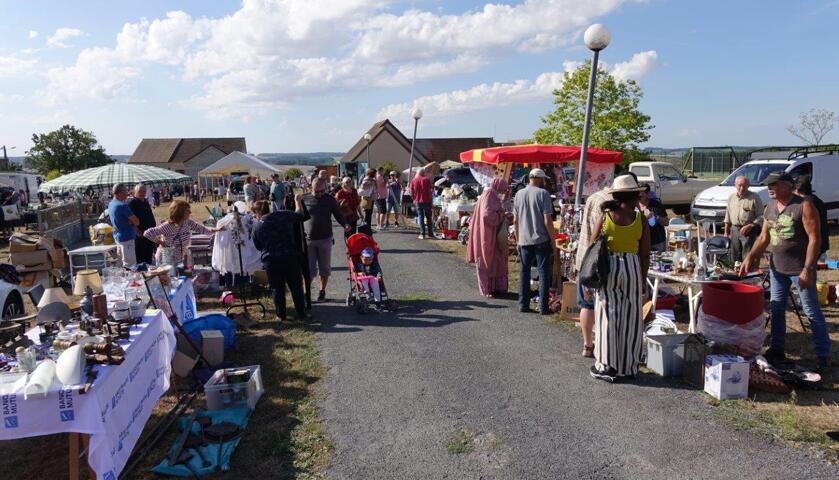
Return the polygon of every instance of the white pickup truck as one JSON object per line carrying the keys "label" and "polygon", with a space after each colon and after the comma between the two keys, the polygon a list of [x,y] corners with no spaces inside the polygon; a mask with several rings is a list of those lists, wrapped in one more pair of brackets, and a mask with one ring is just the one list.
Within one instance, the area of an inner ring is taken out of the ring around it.
{"label": "white pickup truck", "polygon": [[716,185],[719,181],[689,178],[676,169],[672,164],[665,162],[634,162],[629,165],[629,171],[636,175],[639,183],[646,183],[650,184],[659,200],[665,208],[673,209],[676,214],[684,215],[690,213],[691,204],[696,195],[711,186]]}

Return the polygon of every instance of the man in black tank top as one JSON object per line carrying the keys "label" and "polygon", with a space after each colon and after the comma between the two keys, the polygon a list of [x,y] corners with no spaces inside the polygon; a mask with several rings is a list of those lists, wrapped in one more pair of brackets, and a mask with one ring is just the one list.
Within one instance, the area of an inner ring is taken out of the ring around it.
{"label": "man in black tank top", "polygon": [[774,172],[766,178],[770,198],[765,209],[762,231],[754,246],[744,260],[740,270],[741,275],[758,266],[764,252],[768,247],[771,254],[770,265],[771,298],[770,302],[771,336],[770,346],[765,355],[769,362],[775,364],[785,360],[784,345],[786,326],[786,309],[791,283],[797,281],[799,295],[803,309],[810,321],[818,362],[818,368],[823,371],[830,367],[830,341],[816,291],[816,272],[821,238],[818,212],[810,201],[793,194],[794,180],[787,172]]}

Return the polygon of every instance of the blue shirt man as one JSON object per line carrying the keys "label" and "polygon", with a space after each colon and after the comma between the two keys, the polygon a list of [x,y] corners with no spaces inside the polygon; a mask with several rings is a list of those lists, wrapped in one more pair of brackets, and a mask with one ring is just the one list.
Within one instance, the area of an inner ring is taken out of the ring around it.
{"label": "blue shirt man", "polygon": [[136,226],[139,225],[139,219],[132,212],[127,202],[128,194],[128,188],[123,184],[116,184],[113,188],[113,197],[108,206],[108,211],[111,222],[114,228],[114,238],[117,243],[120,256],[122,260],[123,266],[128,266],[136,263],[136,258],[135,241],[137,234]]}
{"label": "blue shirt man", "polygon": [[272,177],[273,181],[271,185],[270,192],[272,203],[273,201],[274,211],[283,210],[285,205],[286,187],[284,183],[279,180],[279,175],[275,174]]}

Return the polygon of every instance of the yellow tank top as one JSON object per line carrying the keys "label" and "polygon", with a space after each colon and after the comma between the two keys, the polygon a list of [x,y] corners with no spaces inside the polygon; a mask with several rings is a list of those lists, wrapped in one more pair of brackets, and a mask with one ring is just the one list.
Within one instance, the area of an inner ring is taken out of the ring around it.
{"label": "yellow tank top", "polygon": [[643,224],[640,219],[642,217],[636,211],[636,217],[632,224],[625,226],[618,225],[612,221],[610,213],[605,215],[603,230],[603,234],[606,239],[608,250],[613,253],[638,253],[638,249],[642,233]]}

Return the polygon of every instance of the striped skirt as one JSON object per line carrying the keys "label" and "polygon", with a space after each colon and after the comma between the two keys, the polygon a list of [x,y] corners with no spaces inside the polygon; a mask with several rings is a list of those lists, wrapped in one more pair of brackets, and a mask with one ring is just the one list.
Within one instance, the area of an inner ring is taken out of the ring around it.
{"label": "striped skirt", "polygon": [[642,297],[643,287],[639,255],[632,253],[611,253],[609,256],[610,272],[604,286],[595,293],[595,347],[594,354],[598,370],[603,371],[611,367],[616,371],[619,376],[637,374],[641,352],[642,332]]}

